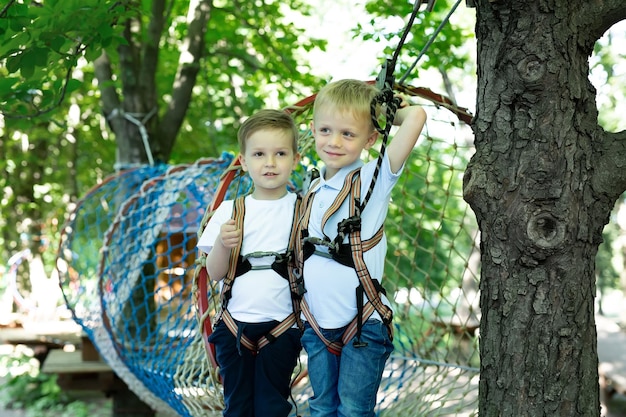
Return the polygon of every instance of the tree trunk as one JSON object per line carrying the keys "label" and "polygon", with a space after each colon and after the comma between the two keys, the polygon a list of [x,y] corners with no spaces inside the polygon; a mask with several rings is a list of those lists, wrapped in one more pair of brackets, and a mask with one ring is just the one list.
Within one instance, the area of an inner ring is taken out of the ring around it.
{"label": "tree trunk", "polygon": [[465,174],[464,187],[465,198],[474,210],[481,230],[481,299],[479,412],[481,416],[600,416],[597,345],[594,315],[595,276],[594,261],[604,225],[617,198],[624,190],[623,174],[610,171],[620,165],[613,151],[624,157],[623,147],[598,127],[595,91],[588,80],[588,60],[595,42],[608,27],[616,12],[626,13],[621,1],[587,2],[580,0],[511,1],[477,0],[475,4],[477,13],[478,71],[477,113],[473,123],[476,151]]}
{"label": "tree trunk", "polygon": [[[188,31],[183,41],[176,74],[169,93],[171,97],[164,112],[159,107],[159,99],[164,93],[158,90],[156,81],[159,59],[159,45],[164,28],[165,18],[169,10],[165,0],[156,0],[152,2],[150,22],[145,33],[141,31],[142,25],[131,17],[125,23],[124,37],[127,43],[118,48],[119,67],[118,72],[123,100],[119,96],[114,83],[114,68],[108,55],[104,52],[94,63],[96,76],[100,86],[103,110],[111,129],[116,134],[118,168],[157,163],[167,163],[179,131],[185,117],[200,68],[200,63],[205,53],[205,34],[211,10],[211,0],[190,0],[187,18]],[[126,0],[127,4],[133,4],[133,0]],[[146,41],[141,44],[138,40]]]}

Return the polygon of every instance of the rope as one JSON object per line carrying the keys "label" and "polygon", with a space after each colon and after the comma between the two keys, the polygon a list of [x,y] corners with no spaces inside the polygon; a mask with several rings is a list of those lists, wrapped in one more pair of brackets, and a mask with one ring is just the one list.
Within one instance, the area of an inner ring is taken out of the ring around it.
{"label": "rope", "polygon": [[[417,13],[421,4],[421,0],[416,0],[414,4],[413,10],[411,14],[408,22],[404,30],[401,38],[399,43],[394,52],[392,60],[392,67],[395,67],[399,53],[411,29]],[[390,85],[393,86],[393,84]]]}
{"label": "rope", "polygon": [[443,27],[449,20],[451,16],[454,12],[461,2],[461,0],[457,0],[455,4],[444,19],[440,24],[428,41],[424,47],[420,52],[413,63],[399,81],[399,84],[403,84],[406,79],[410,74],[416,66],[418,62],[432,44],[437,36],[441,31]]}
{"label": "rope", "polygon": [[[376,183],[385,153],[389,134],[397,109],[401,102],[400,98],[394,96],[392,89],[385,89],[374,98],[371,104],[371,112],[372,120],[377,131],[383,135],[380,152],[370,185],[364,199],[359,208],[360,212],[362,212],[370,198]],[[381,128],[376,116],[376,110],[377,104],[386,104],[385,126]]]}
{"label": "rope", "polygon": [[119,115],[137,126],[139,130],[142,140],[147,157],[150,166],[154,166],[154,161],[150,146],[149,144],[147,131],[145,127],[145,122],[151,118],[155,114],[157,109],[154,108],[140,120],[136,118],[131,114],[117,108],[115,108],[107,118],[108,119],[112,118]]}
{"label": "rope", "polygon": [[[395,98],[393,92],[393,88],[395,84],[395,78],[393,74],[399,53],[409,33],[421,4],[421,0],[415,0],[414,6],[408,22],[404,30],[399,43],[394,52],[392,59],[387,59],[383,65],[379,74],[376,79],[376,86],[381,92],[374,97],[371,103],[371,113],[372,121],[376,130],[383,135],[380,152],[370,185],[364,199],[358,208],[358,216],[362,212],[370,198],[376,183],[385,153],[389,133],[395,117],[395,113],[401,102],[400,98]],[[377,115],[377,105],[379,104],[386,107],[385,122],[385,126],[381,128]]]}
{"label": "rope", "polygon": [[[361,205],[361,211],[364,209],[373,191],[380,169],[385,152],[389,133],[395,117],[395,113],[400,105],[401,100],[393,96],[393,88],[395,84],[395,79],[393,73],[400,51],[404,44],[419,10],[422,0],[415,0],[412,12],[398,44],[391,59],[386,60],[376,80],[376,86],[382,91],[373,100],[371,106],[371,112],[372,120],[377,131],[383,135],[381,149],[370,186]],[[403,75],[398,84],[402,85],[408,76],[428,49],[456,9],[462,0],[458,0],[436,30],[422,50],[407,72]],[[378,122],[376,111],[376,104],[386,105],[386,115],[385,126],[383,129]],[[428,0],[427,10],[432,11],[434,4],[434,0]]]}

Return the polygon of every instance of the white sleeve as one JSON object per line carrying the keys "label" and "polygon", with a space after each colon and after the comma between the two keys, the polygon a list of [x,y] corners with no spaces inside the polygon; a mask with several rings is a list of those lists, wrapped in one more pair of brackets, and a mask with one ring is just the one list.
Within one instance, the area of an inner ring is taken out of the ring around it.
{"label": "white sleeve", "polygon": [[226,200],[221,203],[209,220],[197,244],[198,249],[205,253],[209,253],[214,245],[215,241],[219,235],[221,225],[232,217],[233,204],[233,200]]}

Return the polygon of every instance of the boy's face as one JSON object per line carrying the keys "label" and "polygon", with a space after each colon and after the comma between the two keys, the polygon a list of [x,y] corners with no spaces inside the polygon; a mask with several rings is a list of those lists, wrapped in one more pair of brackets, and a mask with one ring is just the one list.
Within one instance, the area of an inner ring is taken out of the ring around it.
{"label": "boy's face", "polygon": [[262,129],[255,132],[246,139],[246,152],[239,157],[244,171],[248,172],[254,183],[254,189],[253,196],[258,199],[277,199],[283,197],[287,192],[286,187],[292,172],[299,160],[299,155],[292,150],[293,139],[289,131],[277,129]]}
{"label": "boy's face", "polygon": [[318,109],[311,124],[311,129],[315,138],[316,151],[321,160],[325,163],[327,180],[336,174],[340,169],[353,163],[361,157],[361,152],[371,147],[377,139],[377,132],[371,128],[371,121],[369,117],[357,118],[351,111],[339,111],[331,107]]}

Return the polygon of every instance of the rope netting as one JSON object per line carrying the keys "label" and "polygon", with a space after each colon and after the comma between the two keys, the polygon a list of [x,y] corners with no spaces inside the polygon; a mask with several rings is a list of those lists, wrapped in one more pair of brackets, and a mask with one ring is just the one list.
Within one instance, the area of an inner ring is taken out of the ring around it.
{"label": "rope netting", "polygon": [[[93,189],[80,201],[63,230],[57,261],[62,290],[68,307],[109,365],[138,397],[160,413],[192,417],[220,415],[223,404],[220,381],[206,342],[219,301],[217,285],[207,281],[202,258],[197,259],[196,242],[210,215],[220,202],[248,192],[251,184],[232,155],[224,153],[220,158],[200,160],[190,165],[144,167],[118,173]],[[478,358],[478,256],[475,218],[462,197],[462,174],[473,151],[468,112],[427,89],[396,85],[395,89],[423,105],[429,114],[427,124],[393,192],[385,229],[388,245],[384,285],[394,308],[395,350],[388,363],[379,392],[377,411],[384,416],[474,415],[477,406]],[[302,165],[293,177],[292,189],[301,193],[306,174],[316,159],[312,152],[312,137],[308,128],[312,111],[313,95],[288,109],[301,128]],[[303,352],[293,393],[300,415],[307,415],[306,400],[311,394],[306,373],[306,356]],[[370,151],[369,158],[377,158],[376,150]]]}

